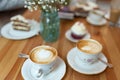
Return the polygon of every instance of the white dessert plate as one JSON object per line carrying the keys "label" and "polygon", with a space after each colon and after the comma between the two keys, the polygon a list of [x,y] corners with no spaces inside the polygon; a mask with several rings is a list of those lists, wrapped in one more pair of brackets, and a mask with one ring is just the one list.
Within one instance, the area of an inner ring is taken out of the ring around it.
{"label": "white dessert plate", "polygon": [[94,9],[94,8],[98,8],[98,6],[95,2],[89,1],[86,2],[88,5],[77,3],[76,2],[76,6],[79,8],[82,8],[87,11],[90,11]]}
{"label": "white dessert plate", "polygon": [[37,33],[41,30],[40,29],[39,23],[34,20],[28,20],[28,21],[31,26],[31,30],[27,32],[28,31],[24,31],[14,30],[12,27],[12,23],[10,22],[3,26],[1,30],[1,32],[2,36],[8,39],[18,40],[25,39],[35,36],[37,34],[39,34]]}
{"label": "white dessert plate", "polygon": [[[86,64],[79,60],[78,55],[77,55],[79,52],[76,47],[74,48],[69,51],[67,56],[67,60],[70,66],[76,71],[83,74],[89,75],[98,74],[102,72],[106,69],[107,65],[106,65],[100,61],[97,61],[96,63],[89,65],[90,64]],[[99,58],[105,61],[106,63],[107,61],[107,59],[103,53],[102,52],[99,56]]]}
{"label": "white dessert plate", "polygon": [[[70,41],[73,42],[77,42],[81,39],[77,39],[72,38],[71,34],[71,30],[68,30],[65,34],[66,38]],[[90,38],[90,34],[88,32],[82,39],[89,39]]]}
{"label": "white dessert plate", "polygon": [[86,18],[88,19],[86,19],[88,23],[89,23],[96,26],[100,26],[105,25],[107,21],[105,20],[107,19],[103,19],[99,22],[96,22],[91,19],[88,17]]}
{"label": "white dessert plate", "polygon": [[[66,70],[66,65],[64,61],[59,57],[58,57],[56,61],[58,62],[56,62],[57,64],[54,70],[53,68],[53,72],[52,70],[51,73],[47,74],[49,75],[43,76],[43,78],[39,80],[61,80],[65,74]],[[31,67],[32,63],[31,65],[32,61],[31,63],[30,59],[27,59],[24,63],[21,69],[22,77],[23,75],[24,80],[37,80],[31,75],[30,71]]]}

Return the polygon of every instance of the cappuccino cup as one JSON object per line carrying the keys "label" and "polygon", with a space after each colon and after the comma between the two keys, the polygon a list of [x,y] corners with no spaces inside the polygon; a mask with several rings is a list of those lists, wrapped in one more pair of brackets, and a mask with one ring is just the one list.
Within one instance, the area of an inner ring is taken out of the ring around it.
{"label": "cappuccino cup", "polygon": [[104,14],[103,11],[99,10],[93,10],[91,11],[90,11],[88,16],[91,20],[92,21],[95,23],[97,23],[101,22],[104,18],[103,19]]}
{"label": "cappuccino cup", "polygon": [[86,39],[78,41],[76,45],[77,45],[78,53],[79,60],[86,64],[93,64],[98,61],[99,55],[101,53],[102,49],[102,45],[97,41],[93,39]]}
{"label": "cappuccino cup", "polygon": [[56,59],[58,54],[56,49],[50,46],[44,45],[40,45],[42,46],[38,46],[34,48],[30,51],[29,56],[30,59],[32,64],[31,69],[31,75],[36,79],[42,78],[40,77],[43,75],[49,73],[54,66],[55,64]]}

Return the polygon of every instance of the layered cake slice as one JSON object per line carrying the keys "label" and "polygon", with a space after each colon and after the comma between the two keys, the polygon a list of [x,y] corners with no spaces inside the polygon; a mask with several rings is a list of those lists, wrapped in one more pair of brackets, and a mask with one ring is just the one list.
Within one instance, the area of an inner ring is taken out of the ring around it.
{"label": "layered cake slice", "polygon": [[81,39],[86,35],[87,31],[84,24],[79,22],[76,22],[71,28],[71,34],[72,38],[77,39]]}
{"label": "layered cake slice", "polygon": [[30,31],[31,26],[29,25],[27,20],[22,16],[21,15],[18,15],[11,17],[10,21],[11,19],[13,29],[17,30],[26,31]]}

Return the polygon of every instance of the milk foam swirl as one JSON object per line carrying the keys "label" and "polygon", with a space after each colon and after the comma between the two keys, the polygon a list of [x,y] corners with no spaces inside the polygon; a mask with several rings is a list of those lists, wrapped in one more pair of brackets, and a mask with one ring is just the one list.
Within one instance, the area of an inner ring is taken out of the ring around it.
{"label": "milk foam swirl", "polygon": [[90,39],[86,40],[81,40],[77,43],[77,47],[80,51],[90,54],[94,54],[99,53],[102,49],[102,45],[98,42],[94,40]]}
{"label": "milk foam swirl", "polygon": [[51,62],[56,58],[57,54],[57,52],[55,48],[48,46],[39,46],[35,48],[30,52],[30,58],[33,62],[41,64],[46,64]]}

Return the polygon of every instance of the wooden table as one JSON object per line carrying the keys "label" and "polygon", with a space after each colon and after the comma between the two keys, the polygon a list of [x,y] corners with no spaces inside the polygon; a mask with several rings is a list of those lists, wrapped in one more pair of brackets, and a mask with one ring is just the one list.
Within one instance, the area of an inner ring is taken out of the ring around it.
{"label": "wooden table", "polygon": [[[73,20],[61,20],[61,32],[60,37],[58,41],[54,43],[50,43],[46,44],[55,47],[58,51],[59,54],[58,54],[65,62],[67,66],[66,73],[62,80],[120,80],[120,60],[119,62],[120,56],[120,28],[116,27],[109,27],[106,23],[106,25],[101,27],[99,26],[95,26],[88,24],[84,18],[76,18]],[[66,57],[69,50],[76,46],[75,43],[73,43],[66,39],[65,34],[65,33],[76,21],[80,21],[84,23],[85,24],[88,31],[91,35],[91,38],[99,41],[103,46],[103,51],[102,51],[105,55],[110,63],[112,63],[114,67],[112,68],[108,68],[103,72],[101,74],[93,75],[86,75],[79,73],[75,71],[68,65]],[[18,54],[22,52],[28,54],[31,49],[42,44],[43,42],[42,37],[41,39],[40,35],[38,35],[31,38],[24,40],[11,40],[1,37],[0,38],[0,80],[23,80],[22,76],[21,75],[21,69],[23,62],[24,64],[25,59],[19,58],[18,59]],[[29,19],[34,19],[39,21],[39,11],[34,12],[32,13],[28,11],[27,11],[22,15]]]}

